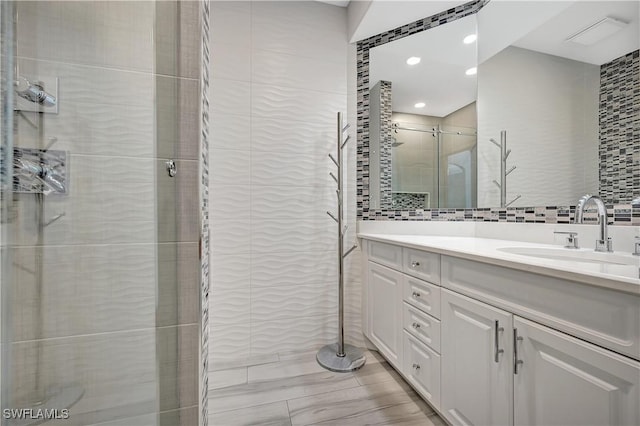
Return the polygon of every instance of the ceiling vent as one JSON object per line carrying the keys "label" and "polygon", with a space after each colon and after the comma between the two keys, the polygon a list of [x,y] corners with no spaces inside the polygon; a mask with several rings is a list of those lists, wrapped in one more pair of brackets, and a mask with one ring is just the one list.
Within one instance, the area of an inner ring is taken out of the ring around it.
{"label": "ceiling vent", "polygon": [[629,24],[628,23],[611,17],[607,17],[598,21],[579,31],[566,40],[583,45],[588,46],[595,44],[619,31]]}

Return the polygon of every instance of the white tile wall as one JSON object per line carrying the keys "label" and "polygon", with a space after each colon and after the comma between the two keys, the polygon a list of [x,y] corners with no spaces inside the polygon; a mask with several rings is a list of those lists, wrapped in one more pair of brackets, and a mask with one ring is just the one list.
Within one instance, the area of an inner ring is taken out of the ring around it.
{"label": "white tile wall", "polygon": [[[355,53],[347,43],[346,9],[315,2],[212,2],[212,114],[211,187],[212,237],[211,358],[214,364],[240,357],[309,349],[335,340],[337,327],[336,226],[325,212],[336,208],[335,186],[328,174],[334,168],[326,154],[335,150],[336,112],[347,113],[347,54],[352,53],[353,91],[355,96]],[[355,193],[355,149],[349,148],[349,171],[345,170],[351,195]],[[360,309],[355,297],[350,296],[349,310]],[[351,217],[355,225],[355,200],[354,196]],[[358,277],[351,273],[351,282],[357,285]],[[355,111],[353,107],[351,121],[355,129]],[[361,336],[359,327],[351,336]]]}

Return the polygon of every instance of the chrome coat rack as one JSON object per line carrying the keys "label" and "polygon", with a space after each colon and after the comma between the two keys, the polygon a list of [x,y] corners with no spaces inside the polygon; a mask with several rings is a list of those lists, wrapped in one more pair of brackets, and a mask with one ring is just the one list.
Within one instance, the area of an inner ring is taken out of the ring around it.
{"label": "chrome coat rack", "polygon": [[493,179],[493,183],[500,189],[500,208],[508,207],[521,197],[521,195],[516,195],[516,197],[507,203],[506,199],[507,195],[507,176],[517,168],[514,164],[508,171],[507,168],[507,159],[511,152],[511,150],[507,149],[506,130],[502,130],[500,133],[500,144],[492,138],[490,140],[493,144],[500,148],[501,161],[500,162],[500,183]]}
{"label": "chrome coat rack", "polygon": [[344,239],[348,226],[343,226],[343,157],[342,152],[349,140],[350,136],[343,137],[350,124],[343,125],[342,112],[337,112],[337,156],[328,155],[337,168],[336,175],[332,172],[328,173],[337,184],[336,194],[337,198],[337,213],[334,214],[327,210],[327,214],[337,223],[338,233],[338,290],[339,294],[338,319],[338,339],[337,343],[324,346],[318,352],[316,358],[319,364],[330,371],[341,372],[348,372],[356,370],[362,367],[366,360],[362,351],[356,347],[344,343],[344,260],[358,245],[354,245],[344,252]]}

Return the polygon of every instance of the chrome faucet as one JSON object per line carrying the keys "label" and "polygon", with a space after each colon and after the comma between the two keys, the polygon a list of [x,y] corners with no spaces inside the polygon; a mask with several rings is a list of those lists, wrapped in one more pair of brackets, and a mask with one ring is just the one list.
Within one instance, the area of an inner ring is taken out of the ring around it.
{"label": "chrome faucet", "polygon": [[576,208],[576,218],[575,222],[579,224],[583,223],[585,206],[591,201],[595,202],[598,212],[598,219],[600,227],[600,236],[596,243],[595,251],[602,252],[613,252],[611,237],[608,237],[608,220],[606,207],[602,199],[598,196],[587,194],[580,199]]}

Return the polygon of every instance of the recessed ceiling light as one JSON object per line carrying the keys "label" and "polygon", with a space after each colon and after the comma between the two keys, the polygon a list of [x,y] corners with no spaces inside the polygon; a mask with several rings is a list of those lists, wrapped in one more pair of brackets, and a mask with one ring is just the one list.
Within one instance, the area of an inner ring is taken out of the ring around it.
{"label": "recessed ceiling light", "polygon": [[475,34],[469,34],[471,35],[467,35],[463,40],[463,43],[466,44],[470,44],[476,41],[477,39],[477,35]]}
{"label": "recessed ceiling light", "polygon": [[468,77],[469,76],[477,74],[477,69],[476,67],[472,67],[465,71],[465,73]]}
{"label": "recessed ceiling light", "polygon": [[414,105],[415,108],[423,108],[427,105],[423,102],[419,102]]}
{"label": "recessed ceiling light", "polygon": [[415,65],[419,63],[420,63],[421,59],[420,57],[415,57],[415,56],[407,59],[406,62],[409,65]]}

